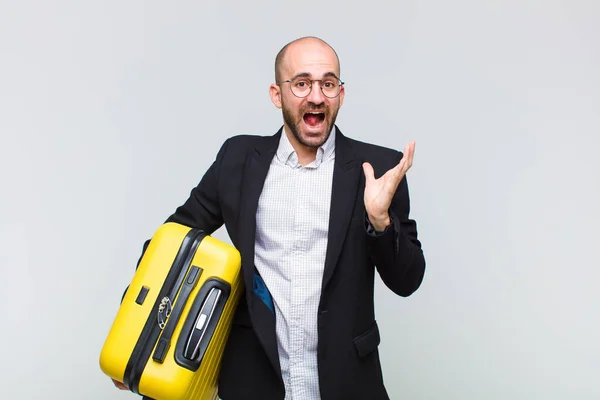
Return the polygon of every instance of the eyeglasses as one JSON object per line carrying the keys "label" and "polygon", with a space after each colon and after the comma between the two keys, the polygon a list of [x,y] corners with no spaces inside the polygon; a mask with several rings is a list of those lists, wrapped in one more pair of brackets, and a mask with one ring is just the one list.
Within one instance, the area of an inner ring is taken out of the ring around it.
{"label": "eyeglasses", "polygon": [[329,98],[335,98],[340,94],[342,86],[345,83],[335,77],[328,77],[318,80],[312,80],[306,77],[301,76],[292,79],[279,82],[276,84],[290,83],[291,92],[297,97],[302,98],[306,97],[310,94],[314,82],[318,82],[323,95]]}

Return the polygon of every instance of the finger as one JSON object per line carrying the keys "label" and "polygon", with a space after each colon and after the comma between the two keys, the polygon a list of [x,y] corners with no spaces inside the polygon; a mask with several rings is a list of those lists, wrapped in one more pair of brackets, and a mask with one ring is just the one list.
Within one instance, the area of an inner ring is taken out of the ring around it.
{"label": "finger", "polygon": [[375,180],[374,174],[374,170],[370,163],[366,162],[364,163],[363,164],[363,170],[365,175],[366,183],[367,184]]}
{"label": "finger", "polygon": [[409,159],[409,154],[410,156],[412,142],[408,144],[407,144],[404,149],[402,153],[402,157],[398,164],[395,167],[399,169],[407,163],[407,159]]}
{"label": "finger", "polygon": [[397,165],[394,169],[394,175],[402,175],[404,172],[404,170],[407,160],[406,156],[403,156],[399,163]]}
{"label": "finger", "polygon": [[115,386],[121,390],[129,390],[124,384],[116,380],[112,379],[113,382]]}
{"label": "finger", "polygon": [[401,161],[402,167],[402,175],[404,175],[412,166],[414,154],[415,143],[416,142],[412,141],[405,147],[403,156]]}
{"label": "finger", "polygon": [[407,161],[406,157],[403,157],[398,164],[387,173],[391,177],[386,181],[389,181],[389,189],[394,191],[403,177],[405,172],[405,165]]}
{"label": "finger", "polygon": [[414,141],[412,141],[409,145],[409,150],[407,156],[407,166],[406,170],[410,169],[412,167],[413,163],[414,156],[415,150],[415,145],[416,145]]}

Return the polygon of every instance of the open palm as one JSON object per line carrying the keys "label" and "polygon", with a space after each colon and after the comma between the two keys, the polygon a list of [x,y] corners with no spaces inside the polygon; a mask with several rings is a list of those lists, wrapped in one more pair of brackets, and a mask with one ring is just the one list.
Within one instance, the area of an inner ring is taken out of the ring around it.
{"label": "open palm", "polygon": [[363,169],[366,179],[364,197],[365,206],[369,219],[376,229],[382,228],[389,224],[389,219],[388,210],[391,204],[392,199],[400,182],[412,165],[415,147],[415,143],[413,140],[405,147],[403,156],[400,162],[393,168],[387,171],[384,175],[375,180],[373,167],[367,161],[363,165]]}

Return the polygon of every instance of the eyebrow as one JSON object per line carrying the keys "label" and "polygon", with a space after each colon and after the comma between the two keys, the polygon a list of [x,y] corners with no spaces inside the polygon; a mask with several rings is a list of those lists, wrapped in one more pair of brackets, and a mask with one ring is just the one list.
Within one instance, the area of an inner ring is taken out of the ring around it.
{"label": "eyebrow", "polygon": [[[312,75],[311,74],[306,72],[304,72],[297,74],[289,79],[291,80],[302,77],[303,78],[311,78]],[[339,77],[333,72],[326,72],[323,76],[323,78],[330,77],[334,77],[339,80]]]}

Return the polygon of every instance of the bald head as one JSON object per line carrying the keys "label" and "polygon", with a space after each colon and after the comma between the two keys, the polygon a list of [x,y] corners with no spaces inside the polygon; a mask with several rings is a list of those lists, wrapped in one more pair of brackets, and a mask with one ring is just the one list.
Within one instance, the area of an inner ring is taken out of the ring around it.
{"label": "bald head", "polygon": [[275,81],[280,83],[283,79],[283,71],[285,64],[287,53],[298,50],[302,51],[303,49],[310,48],[319,47],[327,49],[335,56],[339,77],[339,68],[340,70],[339,58],[334,49],[327,43],[323,40],[319,38],[311,36],[307,36],[295,40],[285,45],[278,53],[275,60]]}

